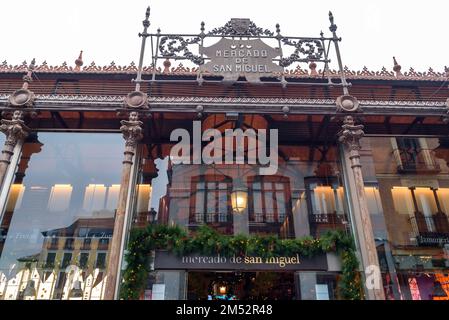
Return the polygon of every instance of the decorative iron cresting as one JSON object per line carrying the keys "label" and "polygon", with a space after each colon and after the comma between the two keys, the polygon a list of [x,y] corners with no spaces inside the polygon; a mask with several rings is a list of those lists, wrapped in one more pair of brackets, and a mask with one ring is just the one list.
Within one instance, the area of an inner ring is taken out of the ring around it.
{"label": "decorative iron cresting", "polygon": [[[334,22],[333,15],[329,13],[331,37],[325,37],[322,31],[318,37],[284,36],[281,32],[279,24],[276,24],[274,32],[268,29],[262,28],[249,19],[243,18],[233,18],[224,25],[205,32],[205,23],[201,22],[199,34],[163,34],[159,28],[155,33],[145,32],[149,26],[148,15],[144,23],[144,32],[138,35],[144,39],[150,38],[151,50],[151,64],[153,71],[150,79],[142,79],[142,69],[139,65],[136,82],[195,81],[200,85],[205,81],[210,82],[221,82],[225,80],[235,82],[266,83],[278,83],[284,87],[291,84],[297,85],[338,86],[343,87],[343,93],[347,95],[347,89],[350,85],[346,81],[338,45],[341,40],[336,34],[337,27]],[[170,66],[169,60],[186,60],[197,66],[196,79],[168,79],[157,73],[158,68],[163,60],[165,67]],[[302,82],[297,79],[285,80],[290,73],[283,68],[300,64],[298,63],[325,64],[321,70],[321,76],[316,79],[320,81],[308,82]],[[332,48],[336,51],[338,66],[339,82],[334,76],[329,68],[330,61],[329,55]],[[256,39],[270,48],[266,51],[260,51],[263,46],[255,42]],[[237,45],[229,47],[229,41],[221,41],[226,39],[236,41]],[[144,44],[141,49],[141,57],[143,57],[145,49]],[[216,65],[205,67],[212,60]],[[277,54],[273,55],[269,50],[274,50]],[[213,38],[218,39],[212,44]],[[205,45],[206,40],[209,46]],[[276,64],[277,68],[271,65]],[[211,56],[212,51],[215,55]]]}

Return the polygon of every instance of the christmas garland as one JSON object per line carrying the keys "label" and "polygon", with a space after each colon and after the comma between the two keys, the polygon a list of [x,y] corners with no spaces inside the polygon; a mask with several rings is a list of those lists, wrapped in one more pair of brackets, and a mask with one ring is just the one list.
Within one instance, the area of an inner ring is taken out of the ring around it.
{"label": "christmas garland", "polygon": [[151,250],[167,250],[179,255],[197,254],[212,255],[218,253],[223,256],[243,255],[267,257],[278,256],[285,256],[299,254],[300,256],[311,257],[329,252],[334,252],[340,254],[342,265],[342,272],[338,281],[338,295],[340,299],[355,300],[363,299],[360,275],[358,271],[359,263],[356,256],[352,237],[341,231],[330,231],[319,238],[305,237],[298,239],[280,239],[276,236],[240,235],[231,236],[222,234],[206,226],[199,227],[194,233],[190,234],[184,229],[178,226],[158,225],[150,225],[145,228],[132,229],[128,245],[128,251],[125,256],[127,266],[124,272],[120,295],[122,299],[131,300],[139,298],[146,284],[151,262]]}

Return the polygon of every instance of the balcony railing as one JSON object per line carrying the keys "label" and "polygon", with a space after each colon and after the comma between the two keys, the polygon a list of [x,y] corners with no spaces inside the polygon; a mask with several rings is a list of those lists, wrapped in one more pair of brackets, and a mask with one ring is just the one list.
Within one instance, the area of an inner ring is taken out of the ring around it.
{"label": "balcony railing", "polygon": [[432,246],[441,245],[449,243],[449,220],[447,216],[442,212],[436,214],[431,216],[425,216],[418,212],[414,216],[410,218],[410,222],[412,226],[413,232],[416,238],[419,245],[428,246]]}
{"label": "balcony railing", "polygon": [[206,213],[208,214],[200,213],[196,213],[193,218],[192,216],[189,223],[194,224],[200,224],[207,223],[205,224],[220,223],[227,223],[232,222],[232,217],[230,214],[226,213]]}
{"label": "balcony railing", "polygon": [[396,153],[398,164],[397,169],[399,173],[414,173],[418,172],[423,173],[436,173],[440,171],[440,167],[436,161],[432,150],[428,149],[396,149],[392,152]]}
{"label": "balcony railing", "polygon": [[339,214],[335,213],[317,214],[310,214],[309,217],[310,231],[312,236],[318,237],[327,231],[332,230],[345,230],[348,226],[347,222],[344,214]]}
{"label": "balcony railing", "polygon": [[447,216],[443,213],[438,213],[434,215],[430,216],[424,216],[419,213],[415,214],[415,216],[409,219],[412,225],[413,231],[417,234],[437,232],[438,233],[449,233],[449,221]]}
{"label": "balcony railing", "polygon": [[318,224],[337,225],[341,225],[346,223],[345,216],[341,214],[333,213],[328,213],[324,214],[313,214],[309,215],[309,222],[312,224]]}
{"label": "balcony railing", "polygon": [[287,217],[288,216],[284,213],[276,213],[278,214],[272,213],[265,213],[267,214],[259,213],[254,213],[249,215],[249,222],[252,223],[257,223],[280,224],[284,223],[284,222]]}

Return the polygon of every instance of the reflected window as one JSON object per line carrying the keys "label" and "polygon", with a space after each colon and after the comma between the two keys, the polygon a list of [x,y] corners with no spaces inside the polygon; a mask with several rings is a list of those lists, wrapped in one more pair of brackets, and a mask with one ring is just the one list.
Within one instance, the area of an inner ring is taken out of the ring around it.
{"label": "reflected window", "polygon": [[100,268],[101,269],[105,268],[106,264],[106,253],[98,253],[97,256],[96,264],[96,268]]}
{"label": "reflected window", "polygon": [[328,177],[306,177],[305,179],[309,216],[309,220],[312,234],[318,236],[327,231],[333,229],[345,229],[347,224],[346,217],[343,188],[340,184],[338,178],[330,176]]}
{"label": "reflected window", "polygon": [[56,252],[48,252],[45,265],[44,267],[47,268],[53,268],[55,263],[56,256]]}
{"label": "reflected window", "polygon": [[440,202],[441,196],[446,193],[446,188],[442,188],[442,190],[428,187],[400,187],[394,186],[392,189],[392,193],[396,212],[410,215],[410,222],[415,236],[418,236],[418,243],[421,238],[419,236],[427,235],[430,233],[449,233],[449,222],[446,214],[442,209],[446,209],[444,205],[446,200],[443,200],[443,206]]}
{"label": "reflected window", "polygon": [[275,223],[283,223],[286,218],[287,212],[291,211],[289,199],[289,184],[288,179],[284,179],[280,178],[278,179],[270,177],[270,179],[266,178],[264,179],[259,177],[251,184],[252,190],[252,211],[250,214],[250,221],[254,222]]}
{"label": "reflected window", "polygon": [[255,176],[249,178],[249,229],[250,233],[267,234],[277,234],[282,237],[293,237],[294,233],[292,219],[291,193],[290,188],[290,181],[288,177],[278,176]]}
{"label": "reflected window", "polygon": [[394,155],[396,159],[398,171],[400,173],[436,173],[440,171],[440,167],[436,161],[433,151],[429,147],[425,138],[396,137],[398,138],[391,138],[391,141]]}
{"label": "reflected window", "polygon": [[88,264],[89,252],[80,252],[79,261],[79,266],[82,268],[87,268]]}
{"label": "reflected window", "polygon": [[192,186],[193,194],[191,198],[192,202],[192,206],[190,223],[196,224],[209,223],[223,223],[232,222],[231,217],[230,192],[232,185],[232,180],[226,177],[214,176],[200,176],[200,177],[193,179]]}

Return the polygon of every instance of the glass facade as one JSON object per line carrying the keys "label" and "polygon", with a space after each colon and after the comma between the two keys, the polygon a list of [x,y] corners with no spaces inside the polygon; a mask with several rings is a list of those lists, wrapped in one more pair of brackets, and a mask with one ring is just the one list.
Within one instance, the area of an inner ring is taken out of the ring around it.
{"label": "glass facade", "polygon": [[[245,164],[238,164],[234,154],[233,163],[209,164],[177,164],[171,152],[173,144],[154,144],[145,145],[139,167],[138,180],[131,228],[140,228],[152,223],[183,226],[193,233],[199,226],[206,225],[224,234],[231,235],[243,234],[274,235],[283,238],[317,237],[329,230],[349,230],[348,211],[339,166],[338,146],[319,144],[312,146],[306,143],[288,144],[279,143],[277,171],[273,174],[267,175],[260,174],[261,164],[248,164],[249,140],[244,143]],[[220,297],[219,283],[226,282],[227,291],[232,290],[234,299],[264,299],[268,298],[287,299],[335,299],[336,280],[338,276],[338,267],[324,271],[285,272],[275,267],[270,271],[252,270],[245,272],[227,269],[214,269],[199,271],[194,268],[186,269],[174,268],[170,270],[155,270],[149,278],[144,299],[170,299],[175,291],[176,299],[209,299]],[[262,288],[267,278],[279,284],[279,288],[268,295]],[[172,279],[175,273],[180,287],[173,289]],[[164,297],[157,293],[163,286],[167,286]],[[255,116],[247,116],[245,122],[254,121]],[[207,118],[203,123],[209,123]],[[208,128],[203,126],[203,132]]]}
{"label": "glass facade", "polygon": [[449,268],[449,171],[448,164],[449,147],[447,138],[411,137],[371,137],[363,139],[363,153],[362,162],[369,207],[382,270],[385,291],[387,299],[430,300],[448,299],[449,294],[449,284],[448,280]]}
{"label": "glass facade", "polygon": [[113,233],[114,217],[120,184],[122,137],[118,134],[101,134],[40,132],[29,137],[24,144],[1,220],[0,257],[0,299],[101,299],[104,293],[105,277],[110,239]]}
{"label": "glass facade", "polygon": [[[1,218],[0,259],[0,299],[100,299],[104,297],[109,254],[120,187],[124,144],[121,134],[100,133],[39,132],[30,135],[26,140],[16,166],[11,169],[14,173]],[[251,150],[250,138],[243,143],[243,162],[239,163],[234,153],[230,163],[178,163],[172,152],[177,142],[145,142],[139,145],[135,162],[125,239],[131,230],[154,224],[178,225],[193,233],[201,226],[206,225],[225,235],[274,235],[283,239],[319,237],[329,230],[351,231],[351,219],[340,161],[343,156],[337,144],[319,141],[287,141],[281,137],[277,150],[276,173],[261,175],[262,164],[249,162]],[[449,139],[439,136],[369,136],[362,139],[361,161],[366,199],[371,219],[386,300],[446,300],[449,294]],[[227,266],[206,268],[170,266],[154,263],[140,298],[150,300],[185,299],[237,299],[248,300],[281,299],[324,300],[339,299],[337,287],[341,274],[341,262],[337,256],[327,254],[325,269],[288,270],[277,267],[265,269],[240,269]],[[258,116],[245,116],[244,121],[255,125],[256,130],[268,127]],[[217,122],[216,115],[212,124],[208,117],[203,123],[202,134]],[[191,141],[187,148],[195,148]]]}

